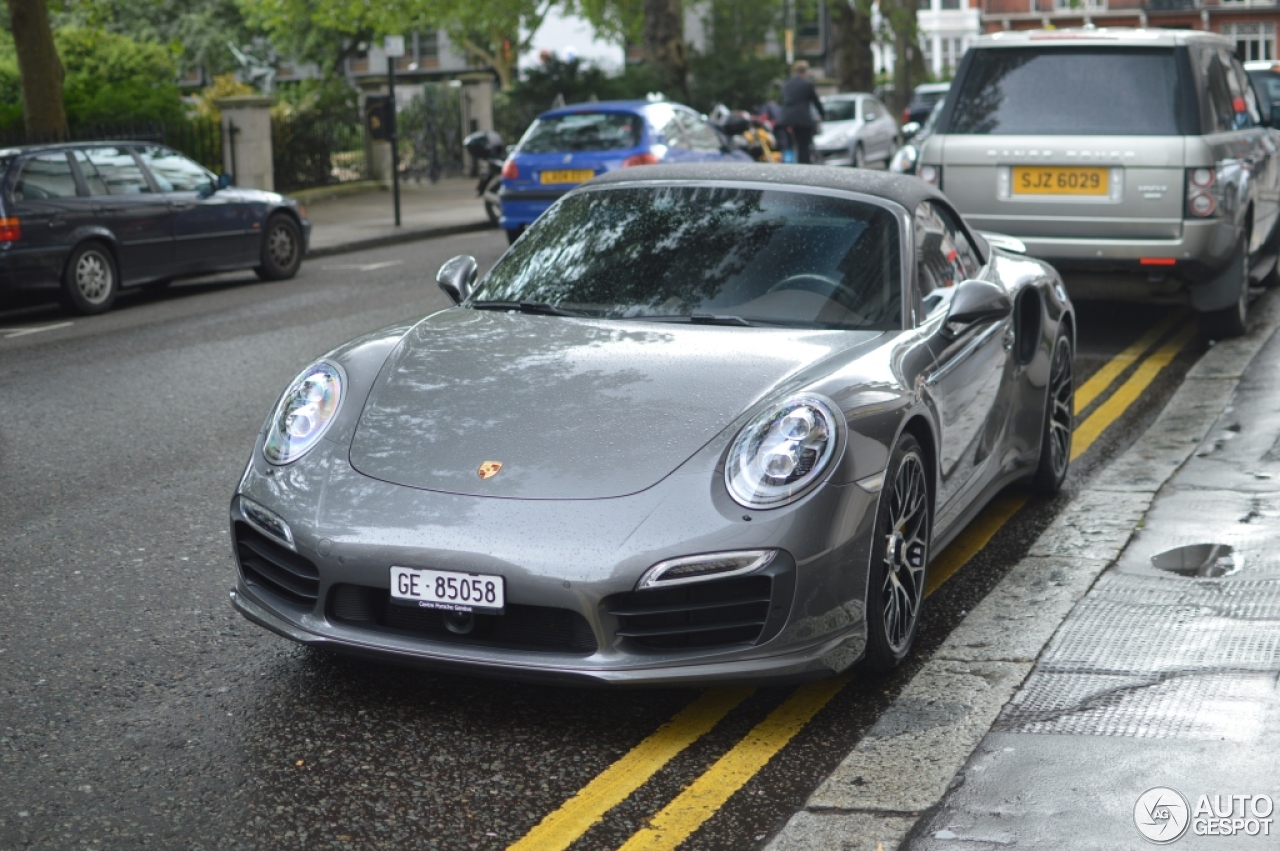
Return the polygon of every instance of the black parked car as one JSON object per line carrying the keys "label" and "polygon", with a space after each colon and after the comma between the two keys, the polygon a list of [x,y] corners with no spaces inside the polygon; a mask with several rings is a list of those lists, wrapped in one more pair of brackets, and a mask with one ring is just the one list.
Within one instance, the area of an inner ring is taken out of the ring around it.
{"label": "black parked car", "polygon": [[176,278],[251,267],[264,281],[294,277],[306,251],[310,228],[304,209],[294,200],[272,192],[230,186],[229,176],[219,176],[164,146],[130,142],[93,142],[0,149],[0,292],[25,287],[59,287],[62,303],[75,313],[92,314],[108,310],[122,287],[147,284],[159,287]]}

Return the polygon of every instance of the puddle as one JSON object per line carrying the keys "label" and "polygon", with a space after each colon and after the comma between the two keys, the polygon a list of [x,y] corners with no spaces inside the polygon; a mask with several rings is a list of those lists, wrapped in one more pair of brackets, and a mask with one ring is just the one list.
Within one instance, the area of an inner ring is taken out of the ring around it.
{"label": "puddle", "polygon": [[1235,553],[1233,547],[1223,544],[1196,544],[1176,548],[1152,556],[1151,561],[1155,568],[1187,577],[1214,578],[1230,576],[1239,572],[1244,566],[1243,557]]}

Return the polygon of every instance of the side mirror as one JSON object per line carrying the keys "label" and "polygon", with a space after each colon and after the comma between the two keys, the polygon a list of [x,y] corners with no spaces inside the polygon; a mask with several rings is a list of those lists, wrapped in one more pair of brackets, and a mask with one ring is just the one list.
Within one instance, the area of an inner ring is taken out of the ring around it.
{"label": "side mirror", "polygon": [[477,275],[478,266],[475,258],[468,255],[459,255],[445,262],[437,273],[436,282],[455,304],[459,304],[468,297],[474,285]]}
{"label": "side mirror", "polygon": [[903,141],[911,139],[918,134],[922,126],[919,122],[912,121],[902,125],[900,130]]}
{"label": "side mirror", "polygon": [[957,286],[949,306],[946,324],[969,325],[983,321],[1002,318],[1012,313],[1012,301],[1003,289],[989,282],[977,280],[966,280]]}
{"label": "side mirror", "polygon": [[220,174],[219,174],[216,185],[216,189],[224,189],[230,187],[233,183],[233,176],[225,172]]}

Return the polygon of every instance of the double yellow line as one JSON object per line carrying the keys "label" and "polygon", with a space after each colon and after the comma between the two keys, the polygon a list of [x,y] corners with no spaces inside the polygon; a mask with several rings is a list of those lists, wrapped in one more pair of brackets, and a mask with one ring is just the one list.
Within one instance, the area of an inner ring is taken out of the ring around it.
{"label": "double yellow line", "polygon": [[[753,777],[853,678],[848,674],[798,687],[788,698],[622,845],[620,851],[671,851],[692,834]],[[752,694],[754,689],[712,689],[703,694],[546,817],[507,851],[559,851],[569,846],[675,757],[712,729]],[[1072,461],[1089,448],[1139,397],[1195,336],[1194,326],[1183,313],[1175,313],[1160,322],[1108,362],[1075,391],[1075,409],[1077,416],[1103,395],[1123,375],[1132,369],[1127,379],[1108,398],[1078,424],[1073,432]],[[926,595],[931,594],[984,547],[1027,502],[1025,494],[999,495],[967,529],[931,563]],[[1177,325],[1179,329],[1153,353],[1146,354]]]}

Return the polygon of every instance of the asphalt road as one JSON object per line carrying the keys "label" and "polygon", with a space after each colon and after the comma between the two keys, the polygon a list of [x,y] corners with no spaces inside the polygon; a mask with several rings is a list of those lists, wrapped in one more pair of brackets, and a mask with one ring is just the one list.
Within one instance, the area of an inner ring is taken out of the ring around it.
{"label": "asphalt road", "polygon": [[[350,337],[448,304],[433,282],[435,268],[455,253],[474,253],[486,269],[505,247],[505,237],[488,232],[310,261],[295,281],[261,285],[249,274],[178,284],[162,295],[125,294],[104,317],[73,318],[35,300],[0,310],[0,839],[0,849],[426,848],[488,849],[508,846],[695,699],[694,690],[582,691],[446,676],[335,658],[293,645],[241,619],[226,602],[234,571],[227,531],[228,502],[262,421],[283,385],[312,358]],[[854,680],[682,846],[703,849],[757,848],[776,832],[909,679],[912,672],[1049,523],[1063,499],[1029,504],[931,598],[915,659],[891,677]],[[575,849],[617,848],[793,692],[788,688],[754,691],[715,728],[679,754],[571,846]],[[1080,485],[1152,419],[1201,349],[1193,341],[1076,463],[1067,490]],[[1162,309],[1083,305],[1077,373],[1086,378],[1169,312]]]}

